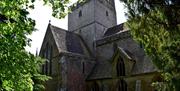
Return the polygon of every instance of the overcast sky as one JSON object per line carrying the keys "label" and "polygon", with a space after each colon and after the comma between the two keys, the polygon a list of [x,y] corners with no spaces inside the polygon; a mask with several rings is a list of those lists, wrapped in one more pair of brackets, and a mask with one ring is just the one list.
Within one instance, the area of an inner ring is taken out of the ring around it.
{"label": "overcast sky", "polygon": [[[40,0],[36,0],[35,5],[35,9],[30,11],[30,17],[34,19],[35,19],[36,23],[35,29],[36,28],[39,30],[37,31],[32,33],[32,35],[28,36],[32,39],[31,46],[32,47],[26,47],[26,50],[34,54],[36,53],[36,49],[37,50],[39,51],[41,47],[42,42],[46,31],[47,26],[49,22],[49,20],[51,20],[51,24],[56,26],[67,30],[68,25],[67,24],[67,17],[66,17],[63,19],[57,19],[51,16],[52,12],[51,8],[48,6],[43,6],[43,2]],[[126,21],[126,17],[124,15],[125,10],[123,4],[118,1],[120,0],[115,0],[116,9],[117,15],[117,23],[119,24]],[[72,2],[73,3],[77,1],[78,0],[71,0]]]}

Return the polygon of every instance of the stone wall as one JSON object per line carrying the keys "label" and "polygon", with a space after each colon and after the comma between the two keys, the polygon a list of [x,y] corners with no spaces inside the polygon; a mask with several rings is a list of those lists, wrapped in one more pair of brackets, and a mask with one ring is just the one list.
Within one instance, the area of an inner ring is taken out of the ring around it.
{"label": "stone wall", "polygon": [[[92,23],[93,21],[94,23],[94,14],[95,10],[94,12],[95,3],[94,5],[94,0],[93,0],[89,1],[90,2],[84,4],[80,7],[76,9],[69,14],[68,15],[68,31],[74,31],[84,27]],[[79,16],[80,11],[82,14],[82,16]]]}
{"label": "stone wall", "polygon": [[63,53],[60,61],[61,68],[60,72],[61,71],[62,82],[60,88],[61,89],[66,89],[63,91],[85,91],[86,88],[86,84],[85,80],[90,73],[92,69],[94,66],[95,62],[93,61],[94,59],[89,58],[85,56],[71,53]]}
{"label": "stone wall", "polygon": [[119,47],[123,48],[124,50],[128,50],[132,55],[133,56],[135,61],[136,61],[132,71],[132,74],[138,74],[142,73],[151,72],[155,71],[155,68],[152,63],[150,59],[146,56],[144,51],[143,48],[140,47],[138,43],[134,41],[130,35],[129,31],[124,31],[118,34],[115,34],[111,36],[107,37],[104,38],[96,41],[97,50],[96,50],[98,61],[106,61],[111,60],[112,56],[114,52],[114,44],[115,44]]}
{"label": "stone wall", "polygon": [[94,84],[95,83],[97,84],[95,84],[98,89],[98,91],[119,91],[118,88],[118,81],[123,79],[127,85],[127,91],[155,91],[151,84],[152,84],[153,80],[153,78],[158,74],[156,73],[151,73],[147,74],[135,75],[131,77],[115,77],[107,79],[100,79],[92,80],[88,80],[86,84],[87,84],[87,86],[86,91],[92,91]]}
{"label": "stone wall", "polygon": [[[98,23],[102,24],[102,26],[106,27],[104,28],[109,28],[113,26],[116,26],[117,25],[116,16],[115,6],[113,5],[109,2],[105,0],[95,0],[95,13],[94,11],[95,16],[93,17],[95,17],[95,21]],[[108,1],[114,2],[114,0],[110,0]]]}
{"label": "stone wall", "polygon": [[[108,2],[108,0],[91,0],[83,4],[79,7],[78,7],[71,12],[68,16],[68,31],[72,31],[81,35],[84,40],[88,46],[91,52],[94,53],[95,53],[96,47],[95,40],[101,39],[104,34],[104,33],[108,28],[116,25],[117,24],[116,19],[116,13],[114,4],[114,0],[112,0]],[[95,57],[95,54],[94,55]]]}

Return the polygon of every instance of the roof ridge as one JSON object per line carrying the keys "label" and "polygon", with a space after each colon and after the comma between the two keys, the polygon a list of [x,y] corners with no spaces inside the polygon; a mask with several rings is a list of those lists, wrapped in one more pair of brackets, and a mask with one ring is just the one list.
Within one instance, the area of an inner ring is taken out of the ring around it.
{"label": "roof ridge", "polygon": [[[76,33],[72,31],[69,31],[65,29],[59,27],[51,24],[49,24],[51,28],[52,27],[59,29],[57,30],[60,31],[58,30],[62,31],[74,34],[74,35],[81,36],[81,35]],[[51,30],[53,30],[52,28]]]}
{"label": "roof ridge", "polygon": [[67,31],[67,30],[54,25],[51,24],[47,25],[51,27],[50,28],[52,27],[57,28],[61,30]]}

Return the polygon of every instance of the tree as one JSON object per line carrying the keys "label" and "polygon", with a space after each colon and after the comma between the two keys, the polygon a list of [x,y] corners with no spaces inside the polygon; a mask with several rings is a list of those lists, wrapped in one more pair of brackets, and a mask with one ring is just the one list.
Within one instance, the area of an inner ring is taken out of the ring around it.
{"label": "tree", "polygon": [[160,86],[159,91],[163,89],[167,91],[180,91],[180,16],[180,1],[178,0],[119,0],[123,2],[125,2],[124,3],[128,10],[126,14],[128,16],[128,20],[126,24],[129,28],[131,31],[132,35],[134,38],[136,40],[141,44],[143,45],[145,50],[147,54],[151,57],[154,64],[158,69],[162,75],[164,79],[163,85]]}
{"label": "tree", "polygon": [[[0,90],[4,91],[13,91],[11,90],[20,91],[30,91],[34,90],[35,91],[40,90],[44,87],[42,85],[44,81],[48,80],[49,77],[40,74],[39,68],[43,61],[41,58],[37,57],[32,54],[25,51],[25,46],[30,46],[30,39],[25,36],[32,34],[31,33],[34,31],[35,21],[28,17],[27,15],[29,14],[28,9],[32,9],[34,8],[33,4],[36,0],[4,0],[0,2],[0,68]],[[60,18],[65,16],[65,8],[66,7],[69,0],[44,0],[45,4],[52,4],[53,11],[53,15]]]}
{"label": "tree", "polygon": [[[53,14],[51,14],[55,17],[61,19],[59,18],[63,18],[69,13],[70,13],[72,8],[76,6],[74,5],[78,5],[77,4],[73,4],[72,6],[69,6],[70,2],[74,0],[42,0],[46,3],[44,4],[50,4],[52,6]],[[77,2],[78,4],[82,4],[86,2],[87,1],[89,0],[77,0]]]}

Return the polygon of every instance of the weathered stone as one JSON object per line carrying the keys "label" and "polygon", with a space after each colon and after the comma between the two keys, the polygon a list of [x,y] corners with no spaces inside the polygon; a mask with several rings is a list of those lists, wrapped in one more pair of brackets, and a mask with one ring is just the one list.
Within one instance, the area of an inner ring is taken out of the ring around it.
{"label": "weathered stone", "polygon": [[[122,25],[124,24],[116,25],[116,14],[114,0],[88,0],[83,3],[76,3],[77,6],[73,6],[73,11],[68,16],[68,30],[64,30],[60,28],[54,26],[50,24],[47,29],[41,49],[40,54],[41,57],[47,58],[50,61],[45,63],[49,65],[43,65],[42,70],[46,70],[51,77],[53,78],[45,83],[46,91],[133,91],[137,90],[146,91],[155,91],[151,86],[151,82],[154,81],[153,79],[158,77],[157,71],[153,65],[150,58],[145,54],[144,50],[140,47],[138,43],[133,40],[129,31]],[[53,48],[49,51],[49,46]],[[141,81],[140,83],[136,81]],[[49,56],[52,55],[52,57]]]}

